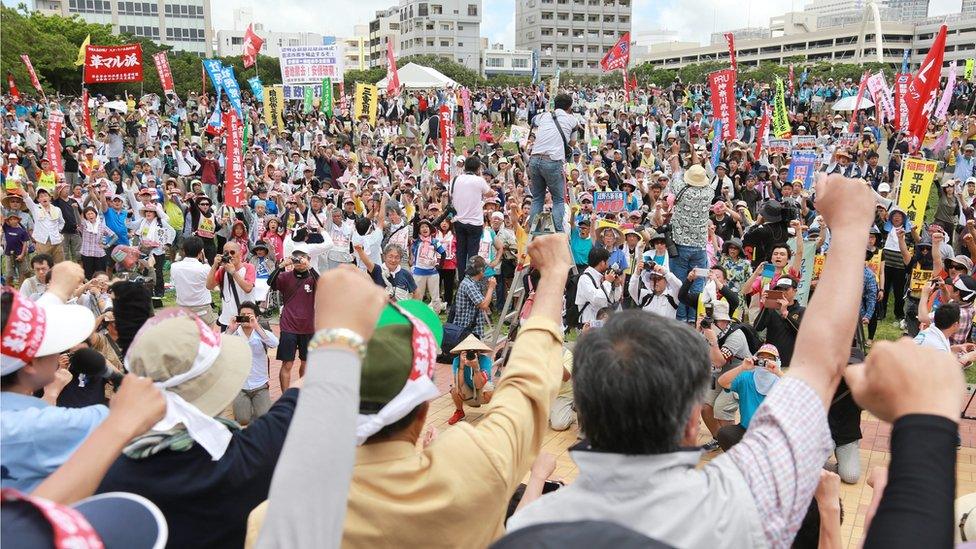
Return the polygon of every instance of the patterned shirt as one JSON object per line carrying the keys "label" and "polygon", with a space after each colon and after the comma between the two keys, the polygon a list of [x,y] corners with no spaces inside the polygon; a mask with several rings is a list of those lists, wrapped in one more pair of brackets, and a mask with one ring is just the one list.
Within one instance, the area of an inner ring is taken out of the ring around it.
{"label": "patterned shirt", "polygon": [[874,273],[869,267],[865,266],[863,277],[863,290],[860,311],[860,318],[866,318],[870,319],[874,314],[877,302],[878,286],[877,280]]}
{"label": "patterned shirt", "polygon": [[679,171],[672,178],[671,183],[672,191],[676,197],[681,193],[683,189],[688,188],[681,196],[680,201],[676,198],[671,219],[671,224],[674,243],[678,245],[690,246],[704,249],[707,243],[707,228],[709,220],[709,207],[715,194],[716,182],[703,187],[694,187],[687,185],[684,181],[684,171]]}
{"label": "patterned shirt", "polygon": [[959,303],[960,316],[959,321],[959,329],[950,339],[953,345],[965,344],[968,341],[973,323],[974,312],[976,312],[973,304]]}
{"label": "patterned shirt", "polygon": [[472,333],[480,339],[484,336],[485,316],[478,306],[484,299],[485,291],[487,283],[485,279],[478,281],[466,276],[460,283],[455,301],[455,312],[454,323],[463,330],[471,329]]}
{"label": "patterned shirt", "polygon": [[778,381],[751,420],[746,436],[717,461],[727,456],[737,465],[748,485],[763,526],[766,539],[774,547],[789,547],[805,515],[820,479],[819,472],[833,448],[824,406],[816,392],[803,381],[787,376]]}

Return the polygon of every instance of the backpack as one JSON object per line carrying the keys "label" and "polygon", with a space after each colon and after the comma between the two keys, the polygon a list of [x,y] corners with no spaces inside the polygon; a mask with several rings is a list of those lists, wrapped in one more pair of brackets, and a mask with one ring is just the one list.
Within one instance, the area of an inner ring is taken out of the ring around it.
{"label": "backpack", "polygon": [[718,339],[720,348],[728,338],[741,329],[747,341],[749,352],[753,355],[756,353],[762,344],[762,340],[754,326],[748,323],[739,323],[733,322],[730,326],[728,331],[723,336]]}

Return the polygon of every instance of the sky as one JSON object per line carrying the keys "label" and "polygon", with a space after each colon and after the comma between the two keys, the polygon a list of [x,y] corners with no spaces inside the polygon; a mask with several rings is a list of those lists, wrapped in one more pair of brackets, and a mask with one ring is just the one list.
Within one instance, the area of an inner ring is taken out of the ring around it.
{"label": "sky", "polygon": [[[632,31],[660,29],[676,31],[680,40],[708,43],[711,33],[749,26],[768,26],[768,18],[790,11],[801,11],[810,0],[634,0]],[[265,28],[277,31],[285,30],[315,32],[326,35],[351,36],[355,24],[368,24],[377,10],[385,9],[395,4],[397,0],[358,0],[354,2],[342,2],[342,18],[337,18],[333,10],[322,10],[323,5],[337,5],[332,2],[324,3],[320,0],[214,0],[213,21],[215,29],[231,28],[233,24],[232,10],[236,7],[250,7],[254,12],[255,20],[264,22]],[[515,0],[482,0],[483,10],[481,33],[492,43],[501,43],[510,48],[515,46]],[[930,0],[929,16],[935,16],[958,12],[961,8],[961,0]]]}
{"label": "sky", "polygon": [[[634,0],[632,32],[663,29],[678,32],[678,40],[708,43],[712,32],[752,26],[767,26],[769,18],[790,11],[801,11],[810,0]],[[367,25],[377,10],[385,9],[395,4],[398,0],[357,0],[350,2],[334,0],[212,0],[213,24],[215,30],[233,28],[233,9],[243,7],[252,8],[255,21],[262,21],[266,29],[273,31],[313,32],[325,35],[352,36],[354,26],[360,24]],[[510,49],[515,46],[515,0],[482,0],[483,12],[481,33],[492,43],[501,43]],[[935,16],[958,12],[961,8],[961,0],[930,0],[929,16]],[[3,4],[13,6],[24,0],[0,0]]]}

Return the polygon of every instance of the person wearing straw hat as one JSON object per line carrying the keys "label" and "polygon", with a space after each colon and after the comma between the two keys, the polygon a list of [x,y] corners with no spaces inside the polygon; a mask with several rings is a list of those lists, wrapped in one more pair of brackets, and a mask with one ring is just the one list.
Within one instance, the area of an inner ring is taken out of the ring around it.
{"label": "person wearing straw hat", "polygon": [[[677,156],[678,148],[674,144],[670,160],[672,171],[675,175],[672,182],[672,191],[675,195],[672,217],[670,223],[672,230],[672,238],[678,254],[670,258],[670,270],[680,279],[684,280],[693,268],[708,268],[706,251],[707,239],[707,227],[709,219],[709,207],[714,196],[717,182],[711,182],[705,169],[698,162],[697,152],[692,148],[691,166],[682,172]],[[680,303],[676,316],[677,320],[691,322],[695,321],[695,311]],[[696,281],[694,291],[701,291],[702,282]]]}
{"label": "person wearing straw hat", "polygon": [[[53,268],[48,290],[35,302],[13,291],[4,291],[0,300],[3,323],[1,343],[0,382],[0,486],[30,492],[67,459],[84,440],[108,416],[108,409],[101,405],[71,409],[54,406],[59,393],[72,380],[68,370],[60,368],[59,355],[86,340],[95,328],[94,314],[84,306],[64,304],[83,280],[81,265],[64,261]],[[43,399],[33,396],[43,390]]]}
{"label": "person wearing straw hat", "polygon": [[29,274],[28,252],[31,239],[29,234],[25,228],[21,226],[21,219],[25,214],[17,210],[11,210],[5,215],[2,227],[3,237],[3,274],[6,284],[16,287]]}
{"label": "person wearing straw hat", "polygon": [[608,264],[619,273],[626,271],[629,267],[627,255],[623,249],[624,241],[624,236],[619,224],[601,220],[597,225],[596,234],[596,246],[604,248],[609,252],[610,256]]}
{"label": "person wearing straw hat", "polygon": [[452,362],[452,368],[454,380],[450,393],[456,408],[454,414],[448,419],[448,425],[453,425],[465,417],[464,408],[464,403],[476,408],[489,403],[493,392],[491,349],[474,335],[470,334],[449,352],[454,355]]}

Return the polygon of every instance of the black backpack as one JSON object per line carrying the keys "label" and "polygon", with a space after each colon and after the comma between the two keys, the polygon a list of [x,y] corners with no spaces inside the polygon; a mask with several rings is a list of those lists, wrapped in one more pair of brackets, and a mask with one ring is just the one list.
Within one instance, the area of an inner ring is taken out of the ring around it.
{"label": "black backpack", "polygon": [[733,322],[726,333],[718,339],[720,348],[728,338],[741,329],[745,337],[750,354],[754,355],[759,349],[762,344],[762,340],[754,326],[748,323],[741,323]]}

